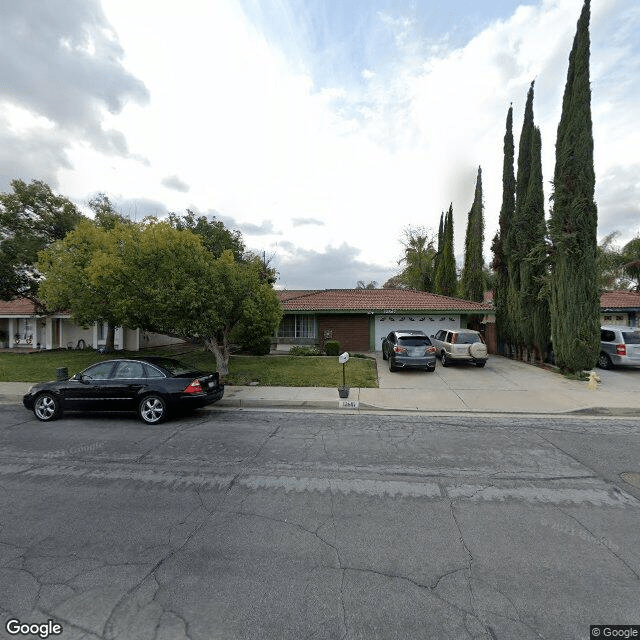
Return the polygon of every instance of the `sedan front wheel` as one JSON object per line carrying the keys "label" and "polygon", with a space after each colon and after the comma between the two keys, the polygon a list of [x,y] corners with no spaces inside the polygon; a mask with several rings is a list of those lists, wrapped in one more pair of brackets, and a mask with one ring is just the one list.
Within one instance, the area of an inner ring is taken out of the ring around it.
{"label": "sedan front wheel", "polygon": [[166,419],[167,407],[165,400],[159,396],[155,395],[149,395],[142,399],[139,406],[138,414],[141,420],[147,424],[158,424],[162,422]]}
{"label": "sedan front wheel", "polygon": [[34,414],[37,419],[44,422],[50,421],[56,419],[60,414],[60,403],[56,396],[49,392],[45,392],[37,396],[34,405]]}

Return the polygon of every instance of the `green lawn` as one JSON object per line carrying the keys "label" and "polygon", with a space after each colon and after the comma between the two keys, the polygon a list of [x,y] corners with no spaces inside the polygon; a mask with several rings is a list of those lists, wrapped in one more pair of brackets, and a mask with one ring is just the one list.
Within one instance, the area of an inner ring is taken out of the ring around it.
{"label": "green lawn", "polygon": [[[253,382],[266,386],[305,386],[336,387],[342,385],[342,367],[336,357],[279,356],[232,356],[229,363],[230,374],[224,379],[226,384],[243,385]],[[91,350],[82,351],[70,350],[48,351],[29,353],[0,353],[0,381],[37,382],[56,379],[56,368],[67,367],[70,376],[97,361],[128,355],[135,356],[154,354],[170,355],[203,370],[215,371],[215,360],[211,352],[190,349],[182,353],[168,354],[164,351],[119,352],[115,355],[101,355]],[[370,358],[351,358],[346,365],[346,382],[349,387],[377,387],[377,373],[375,361]]]}

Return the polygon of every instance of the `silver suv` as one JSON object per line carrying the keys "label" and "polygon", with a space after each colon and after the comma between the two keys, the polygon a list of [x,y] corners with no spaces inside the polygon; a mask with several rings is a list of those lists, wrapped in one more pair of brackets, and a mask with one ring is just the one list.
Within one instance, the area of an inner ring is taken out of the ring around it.
{"label": "silver suv", "polygon": [[640,366],[640,331],[636,328],[625,326],[601,326],[601,342],[600,353],[598,359],[598,367],[605,369],[610,369],[614,366]]}
{"label": "silver suv", "polygon": [[488,355],[487,348],[483,341],[480,333],[474,330],[469,329],[443,330],[438,331],[435,335],[431,337],[432,342],[436,349],[437,356],[441,359],[442,365],[446,367],[455,362],[463,361],[472,362],[479,367],[484,367],[486,363]]}

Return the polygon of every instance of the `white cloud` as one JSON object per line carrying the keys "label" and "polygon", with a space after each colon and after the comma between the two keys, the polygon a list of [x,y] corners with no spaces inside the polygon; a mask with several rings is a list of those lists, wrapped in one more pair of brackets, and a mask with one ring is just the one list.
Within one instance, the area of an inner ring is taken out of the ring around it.
{"label": "white cloud", "polygon": [[[377,28],[388,30],[395,45],[387,60],[355,66],[356,84],[341,84],[334,78],[321,85],[305,52],[269,39],[249,22],[234,0],[187,0],[179,6],[147,0],[104,0],[103,9],[121,47],[122,78],[138,78],[148,91],[148,104],[122,101],[120,113],[99,112],[101,131],[123,131],[130,156],[114,158],[80,138],[60,150],[53,144],[44,145],[46,162],[54,165],[61,192],[79,199],[100,190],[121,201],[164,201],[167,210],[214,210],[257,236],[267,251],[284,250],[283,240],[292,242],[300,255],[320,265],[320,256],[345,258],[338,263],[351,278],[350,259],[361,270],[392,272],[400,255],[401,230],[408,225],[437,227],[440,213],[453,202],[457,253],[461,252],[478,166],[482,165],[486,224],[485,260],[490,260],[489,245],[496,228],[501,196],[502,142],[508,105],[514,103],[514,132],[517,144],[528,85],[536,78],[535,117],[543,135],[543,170],[547,197],[553,172],[555,139],[571,44],[583,0],[546,0],[518,8],[510,18],[492,23],[463,47],[452,49],[445,34],[437,41],[419,42],[415,22],[403,16],[377,15]],[[640,7],[621,0],[597,0],[592,15],[592,80],[597,192],[602,234],[614,229],[621,213],[627,227],[637,218],[640,187],[631,168],[640,142],[640,79],[635,68]],[[46,120],[22,124],[25,136],[46,127]],[[285,10],[289,32],[295,31],[295,12]],[[335,286],[333,271],[325,270],[326,282],[314,286]],[[354,279],[383,280],[360,272]],[[19,122],[5,110],[0,119]],[[294,260],[294,254],[283,253],[283,260]]]}

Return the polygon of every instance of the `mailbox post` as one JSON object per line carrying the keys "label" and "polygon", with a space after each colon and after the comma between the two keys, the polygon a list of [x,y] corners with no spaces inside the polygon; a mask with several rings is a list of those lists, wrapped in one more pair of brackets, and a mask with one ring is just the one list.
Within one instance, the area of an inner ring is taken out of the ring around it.
{"label": "mailbox post", "polygon": [[343,382],[342,386],[338,388],[340,398],[347,398],[349,395],[349,387],[346,386],[346,378],[345,367],[346,363],[349,359],[349,355],[347,351],[343,353],[338,356],[339,363],[343,365]]}

